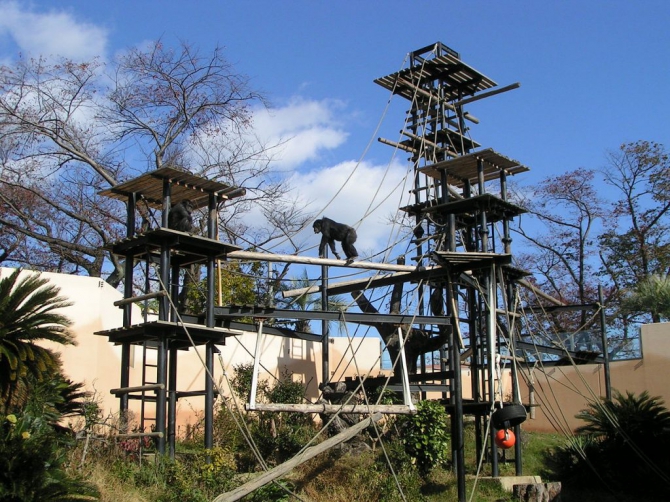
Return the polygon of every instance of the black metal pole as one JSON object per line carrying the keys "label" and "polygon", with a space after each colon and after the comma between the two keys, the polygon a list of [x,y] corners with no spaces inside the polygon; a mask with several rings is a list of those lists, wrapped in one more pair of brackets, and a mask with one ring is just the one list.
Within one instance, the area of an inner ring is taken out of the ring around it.
{"label": "black metal pole", "polygon": [[[214,383],[213,379],[214,365],[214,354],[215,348],[213,343],[209,342],[206,345],[206,363],[207,371],[205,375],[206,380],[205,385],[205,425],[205,435],[204,440],[206,449],[213,449],[214,400]],[[215,286],[215,257],[210,255],[207,260],[207,294],[206,327],[213,328],[215,323],[214,316]],[[216,209],[216,199],[214,194],[210,194],[208,204],[208,217],[207,236],[211,239],[216,239],[216,226],[217,222]]]}
{"label": "black metal pole", "polygon": [[606,329],[606,316],[604,308],[604,297],[602,287],[602,285],[598,285],[598,290],[600,314],[602,344],[602,348],[604,364],[604,371],[605,383],[606,397],[609,402],[612,398],[609,360],[609,353]]}
{"label": "black metal pole", "polygon": [[[330,342],[329,333],[329,321],[324,319],[322,322],[322,333],[323,337],[322,342],[322,383],[325,387],[330,381],[329,358],[329,346]],[[322,279],[321,304],[323,311],[328,310],[328,266],[322,265],[321,269]]]}
{"label": "black metal pole", "polygon": [[[456,471],[458,490],[458,498],[459,502],[465,502],[466,498],[465,464],[464,455],[464,436],[463,413],[462,383],[459,345],[457,325],[458,313],[454,312],[452,318],[454,323],[450,339],[450,347],[451,351],[450,358],[451,363],[450,365],[453,372],[452,384],[453,398],[452,433],[452,454]],[[448,294],[452,295],[455,294],[455,287],[453,288],[448,288]]]}
{"label": "black metal pole", "polygon": [[169,375],[168,380],[168,423],[167,427],[168,449],[169,455],[173,460],[175,457],[176,445],[176,422],[177,400],[177,359],[178,355],[176,347],[169,347],[169,358],[168,371]]}
{"label": "black metal pole", "polygon": [[156,391],[156,432],[162,433],[158,438],[158,452],[165,455],[166,439],[166,415],[167,393],[167,359],[168,343],[165,336],[161,336],[158,343],[157,364],[157,384],[163,384],[163,388]]}

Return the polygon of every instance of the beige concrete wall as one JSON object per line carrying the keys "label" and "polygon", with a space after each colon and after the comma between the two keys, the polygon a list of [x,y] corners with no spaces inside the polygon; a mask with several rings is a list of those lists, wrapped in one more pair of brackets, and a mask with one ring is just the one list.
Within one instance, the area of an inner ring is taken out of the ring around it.
{"label": "beige concrete wall", "polygon": [[[535,417],[525,421],[524,428],[528,430],[551,431],[557,428],[573,430],[585,423],[575,418],[575,414],[586,407],[590,401],[605,396],[605,381],[603,364],[588,364],[574,367],[568,366],[538,369],[532,372],[537,406],[534,413]],[[651,396],[660,396],[665,402],[666,407],[670,405],[670,323],[659,323],[642,326],[641,336],[644,359],[610,362],[611,387],[623,393],[629,391],[638,394],[647,390]],[[520,386],[524,403],[530,402],[529,372],[524,369],[524,378]]]}
{"label": "beige concrete wall", "polygon": [[[118,413],[118,399],[109,394],[109,389],[120,387],[120,348],[109,343],[107,338],[92,334],[98,331],[111,329],[122,326],[122,310],[112,305],[123,295],[100,279],[70,275],[43,273],[45,277],[61,289],[61,294],[74,303],[63,312],[74,322],[72,329],[77,341],[77,346],[52,347],[61,354],[66,373],[72,380],[84,383],[88,391],[96,391],[107,413]],[[548,431],[560,428],[574,429],[581,423],[573,416],[586,406],[589,399],[605,395],[603,366],[590,364],[576,367],[557,367],[533,370],[536,406],[534,417],[526,421],[524,428],[528,430]],[[644,359],[611,363],[612,388],[639,393],[646,390],[653,396],[661,396],[670,406],[670,322],[643,326],[642,335]],[[319,396],[318,383],[322,371],[321,344],[266,335],[261,344],[261,378],[268,379],[292,373],[294,379],[306,383],[306,395],[310,400]],[[330,367],[332,378],[336,381],[359,375],[377,376],[383,374],[380,361],[381,344],[377,337],[349,339],[345,337],[332,337],[330,347]],[[226,379],[234,376],[234,366],[252,363],[257,338],[254,332],[228,338],[226,346],[220,346],[221,356],[215,362],[214,378],[225,394],[230,394]],[[204,390],[205,374],[200,356],[204,361],[204,347],[180,352],[178,363],[178,391]],[[181,399],[177,405],[180,424],[193,423],[200,415],[205,401],[201,396],[189,399]],[[136,345],[133,349],[130,385],[141,385],[142,348]],[[523,403],[530,402],[529,371],[522,369],[523,375],[520,384]],[[463,398],[470,398],[470,369],[462,369]],[[508,399],[511,387],[509,371],[504,370],[503,392]],[[133,322],[141,321],[140,309],[134,309]],[[12,269],[0,268],[0,277],[9,274]],[[138,410],[138,403],[131,400],[131,409]]]}

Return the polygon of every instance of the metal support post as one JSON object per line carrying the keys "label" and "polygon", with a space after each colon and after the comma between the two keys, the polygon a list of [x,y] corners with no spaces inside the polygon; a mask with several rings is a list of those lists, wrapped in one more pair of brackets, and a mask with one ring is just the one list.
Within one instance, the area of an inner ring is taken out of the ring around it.
{"label": "metal support post", "polygon": [[168,343],[165,337],[161,337],[158,343],[157,364],[157,383],[164,385],[163,389],[156,390],[156,430],[153,432],[162,433],[158,438],[158,452],[165,455],[166,439],[166,406],[167,402],[165,389],[167,388],[167,357]]}
{"label": "metal support post", "polygon": [[168,382],[168,409],[167,430],[168,450],[170,458],[175,459],[176,443],[176,424],[177,402],[177,363],[178,353],[175,347],[169,347]]}
{"label": "metal support post", "polygon": [[604,364],[604,372],[606,396],[607,401],[611,401],[612,397],[611,381],[609,361],[609,353],[606,329],[606,316],[604,308],[604,298],[602,285],[598,285],[598,291],[600,314],[601,333],[602,341],[602,348]]}

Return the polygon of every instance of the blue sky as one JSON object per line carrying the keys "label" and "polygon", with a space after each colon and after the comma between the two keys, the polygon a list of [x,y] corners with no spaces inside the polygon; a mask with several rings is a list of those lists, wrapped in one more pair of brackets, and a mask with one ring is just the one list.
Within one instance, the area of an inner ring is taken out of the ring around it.
{"label": "blue sky", "polygon": [[[622,143],[642,139],[670,145],[668,118],[670,114],[670,2],[665,0],[445,1],[243,1],[127,0],[105,1],[42,1],[0,2],[0,61],[9,62],[19,53],[111,58],[117,51],[159,38],[170,44],[182,39],[206,52],[219,45],[239,71],[251,77],[253,87],[264,92],[275,108],[271,115],[258,115],[258,125],[267,137],[296,137],[284,152],[283,167],[294,173],[294,181],[316,212],[326,203],[351,172],[372,138],[372,146],[348,187],[340,193],[325,214],[352,223],[362,217],[384,172],[389,169],[383,190],[389,194],[407,167],[403,154],[392,160],[393,148],[376,143],[378,135],[397,141],[408,102],[394,98],[379,131],[375,132],[390,95],[372,80],[400,69],[408,52],[440,41],[459,52],[465,62],[503,86],[520,81],[521,88],[472,104],[468,110],[482,121],[470,130],[475,140],[532,168],[517,181],[529,183],[579,167],[599,168],[605,164],[605,153]],[[372,251],[388,231],[378,224],[391,209],[402,204],[399,190],[368,221],[359,247]]]}

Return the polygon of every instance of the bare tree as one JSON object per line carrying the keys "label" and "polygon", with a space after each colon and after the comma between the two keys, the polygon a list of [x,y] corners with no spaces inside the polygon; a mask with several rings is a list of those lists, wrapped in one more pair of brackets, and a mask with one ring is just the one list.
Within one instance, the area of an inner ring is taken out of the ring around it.
{"label": "bare tree", "polygon": [[562,175],[545,179],[523,196],[517,195],[518,201],[535,217],[531,225],[523,218],[514,229],[532,245],[532,253],[523,253],[518,256],[520,263],[535,272],[535,282],[546,292],[567,303],[588,303],[597,300],[597,286],[594,282],[594,271],[598,264],[597,259],[596,236],[603,217],[604,203],[594,185],[594,170],[578,169]]}
{"label": "bare tree", "polygon": [[[670,205],[670,158],[662,144],[644,141],[620,145],[619,151],[608,153],[608,165],[603,171],[606,182],[615,189],[616,196],[606,230],[600,237],[600,242],[603,272],[609,276],[619,293],[635,289],[639,284],[653,275],[664,276],[670,272],[670,239],[668,229]],[[659,322],[659,315],[648,311],[655,322]]]}
{"label": "bare tree", "polygon": [[101,277],[108,273],[108,281],[116,286],[123,276],[123,264],[103,248],[124,234],[124,209],[118,202],[103,200],[97,192],[152,169],[167,166],[178,167],[247,189],[248,197],[237,199],[223,210],[222,232],[230,241],[260,245],[285,237],[269,223],[253,230],[240,223],[242,214],[261,208],[261,214],[290,214],[284,233],[301,227],[310,216],[291,209],[290,188],[279,174],[272,171],[273,148],[258,141],[253,134],[252,106],[265,104],[262,96],[250,89],[247,79],[235,71],[219,47],[205,56],[183,42],[174,50],[159,41],[145,49],[132,49],[106,65],[98,61],[76,62],[68,60],[20,59],[14,66],[0,66],[0,216],[2,256],[6,261],[43,270],[77,272]]}

